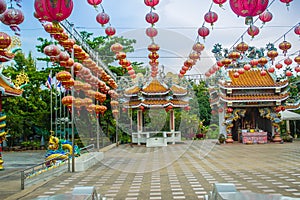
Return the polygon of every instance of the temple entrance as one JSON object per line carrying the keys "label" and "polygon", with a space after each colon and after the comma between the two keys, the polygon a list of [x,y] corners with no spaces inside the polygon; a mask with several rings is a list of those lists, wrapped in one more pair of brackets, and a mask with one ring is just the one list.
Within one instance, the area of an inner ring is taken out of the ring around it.
{"label": "temple entrance", "polygon": [[257,108],[252,107],[250,108],[246,108],[246,110],[245,117],[240,118],[233,122],[232,133],[232,137],[234,141],[238,141],[241,142],[242,140],[242,132],[261,132],[261,131],[265,132],[272,133],[272,124],[271,120],[260,116],[259,109]]}

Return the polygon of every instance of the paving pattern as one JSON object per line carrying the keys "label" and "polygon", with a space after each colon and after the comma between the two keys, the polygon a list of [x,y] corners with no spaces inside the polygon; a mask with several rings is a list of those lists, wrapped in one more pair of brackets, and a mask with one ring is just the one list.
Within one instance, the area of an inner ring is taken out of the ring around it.
{"label": "paving pattern", "polygon": [[269,144],[251,145],[235,144],[217,145],[212,141],[187,141],[180,144],[170,145],[166,147],[152,148],[147,148],[144,146],[137,146],[121,145],[106,152],[104,159],[96,165],[84,172],[66,173],[56,179],[52,180],[37,188],[32,192],[28,194],[24,194],[20,199],[32,199],[38,197],[48,197],[56,194],[71,193],[75,186],[96,186],[98,193],[105,196],[108,200],[173,199],[204,199],[204,195],[211,191],[213,183],[234,183],[239,191],[246,192],[253,192],[267,194],[274,194],[300,198],[300,142],[280,144]]}

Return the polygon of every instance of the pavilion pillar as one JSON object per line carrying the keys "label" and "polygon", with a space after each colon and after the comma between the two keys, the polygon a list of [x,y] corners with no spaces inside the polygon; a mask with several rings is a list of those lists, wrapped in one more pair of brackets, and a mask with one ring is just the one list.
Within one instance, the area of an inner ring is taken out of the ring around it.
{"label": "pavilion pillar", "polygon": [[172,140],[172,144],[175,144],[175,125],[174,110],[172,109],[169,111],[170,115],[170,128]]}
{"label": "pavilion pillar", "polygon": [[292,133],[290,131],[290,121],[288,120],[286,120],[286,133],[288,134]]}
{"label": "pavilion pillar", "polygon": [[137,137],[138,141],[138,145],[140,145],[140,140],[141,134],[143,131],[143,112],[142,110],[138,110],[137,113],[137,129],[138,135],[137,133],[138,139]]}

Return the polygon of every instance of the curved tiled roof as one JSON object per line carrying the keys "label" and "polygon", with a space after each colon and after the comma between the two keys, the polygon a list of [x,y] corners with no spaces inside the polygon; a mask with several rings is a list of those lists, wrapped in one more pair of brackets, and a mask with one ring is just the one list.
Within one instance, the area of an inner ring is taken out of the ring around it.
{"label": "curved tiled roof", "polygon": [[261,70],[256,69],[258,70],[253,70],[245,71],[242,75],[241,73],[237,79],[236,77],[235,79],[234,74],[236,71],[232,70],[228,71],[230,80],[231,80],[231,84],[221,83],[219,83],[225,87],[233,87],[231,88],[240,87],[278,87],[282,86],[287,85],[288,81],[275,82],[268,72],[267,72],[265,76],[261,76]]}
{"label": "curved tiled roof", "polygon": [[150,107],[166,107],[170,105],[172,105],[174,107],[183,107],[188,105],[189,103],[187,101],[179,100],[146,100],[142,101],[138,100],[133,100],[135,101],[129,101],[124,103],[123,105],[126,107],[137,107],[141,106]]}
{"label": "curved tiled roof", "polygon": [[267,101],[274,100],[272,101],[281,100],[288,98],[289,94],[287,93],[285,94],[276,95],[268,94],[260,94],[242,95],[228,96],[222,95],[221,98],[225,100],[237,101],[246,100],[250,101],[251,100],[255,101],[260,100],[269,100]]}
{"label": "curved tiled roof", "polygon": [[143,92],[146,93],[166,93],[170,90],[169,89],[161,84],[157,79],[153,79],[149,84],[142,89]]}
{"label": "curved tiled roof", "polygon": [[186,95],[187,94],[187,90],[181,87],[176,85],[172,85],[170,89],[173,93],[175,95]]}
{"label": "curved tiled roof", "polygon": [[137,94],[140,90],[141,89],[137,86],[133,86],[135,87],[131,87],[127,89],[126,89],[124,93],[126,94],[124,95],[132,95]]}
{"label": "curved tiled roof", "polygon": [[22,94],[23,90],[14,88],[10,86],[4,81],[2,77],[0,77],[0,87],[4,89],[4,94],[1,95],[10,96],[20,96]]}

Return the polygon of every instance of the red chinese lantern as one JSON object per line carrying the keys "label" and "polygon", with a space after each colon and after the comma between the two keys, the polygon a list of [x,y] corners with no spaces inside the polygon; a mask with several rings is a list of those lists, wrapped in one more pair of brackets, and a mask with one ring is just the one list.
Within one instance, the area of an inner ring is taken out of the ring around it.
{"label": "red chinese lantern", "polygon": [[188,59],[184,62],[184,66],[185,66],[189,69],[190,68],[194,65],[194,61],[192,59]]}
{"label": "red chinese lantern", "polygon": [[159,58],[159,54],[155,52],[151,52],[150,54],[149,52],[148,58],[152,60],[155,60]]}
{"label": "red chinese lantern", "polygon": [[60,33],[54,34],[53,36],[55,40],[60,41],[64,41],[68,39],[68,34],[64,32],[62,32]]}
{"label": "red chinese lantern", "polygon": [[72,105],[74,101],[74,97],[72,96],[66,96],[61,99],[63,100],[61,100],[63,105],[67,106],[70,112],[71,112]]}
{"label": "red chinese lantern", "polygon": [[5,0],[0,0],[0,14],[4,13],[7,8],[7,5]]}
{"label": "red chinese lantern", "polygon": [[272,60],[272,64],[273,62],[278,55],[278,52],[274,50],[269,51],[267,52],[267,56]]}
{"label": "red chinese lantern", "polygon": [[224,65],[220,59],[218,62],[217,60],[217,66],[219,67],[223,67]]}
{"label": "red chinese lantern", "polygon": [[116,31],[117,30],[113,27],[110,26],[106,28],[105,31],[105,32],[107,36],[111,36],[115,35]]}
{"label": "red chinese lantern", "polygon": [[286,56],[287,50],[291,48],[291,43],[287,42],[288,41],[284,41],[279,44],[279,48],[283,51],[284,56]]}
{"label": "red chinese lantern", "polygon": [[262,13],[266,10],[269,1],[267,0],[250,0],[252,1],[246,0],[230,0],[230,6],[234,13],[238,15],[239,16],[246,17],[245,22],[248,25],[253,23],[253,17],[258,15]]}
{"label": "red chinese lantern", "polygon": [[194,44],[192,48],[192,49],[198,53],[201,53],[204,49],[205,48],[204,44],[202,44],[199,42],[198,42]]}
{"label": "red chinese lantern", "polygon": [[244,69],[245,68],[239,68],[238,71],[239,74],[243,74],[245,72]]}
{"label": "red chinese lantern", "polygon": [[300,66],[296,66],[295,69],[295,70],[297,73],[300,72]]}
{"label": "red chinese lantern", "polygon": [[203,25],[203,26],[198,29],[198,35],[202,37],[204,40],[205,38],[205,37],[209,35],[210,32],[208,28]]}
{"label": "red chinese lantern", "polygon": [[222,63],[225,67],[226,68],[231,64],[232,60],[228,58],[225,58],[221,60]]}
{"label": "red chinese lantern", "polygon": [[264,76],[268,73],[264,70],[262,70],[260,73],[261,76]]}
{"label": "red chinese lantern", "polygon": [[292,59],[288,57],[289,58],[284,59],[284,63],[287,65],[291,65],[293,61],[292,60]]}
{"label": "red chinese lantern", "polygon": [[103,94],[99,92],[95,92],[94,96],[97,101],[99,101],[100,105],[101,104],[106,100],[106,94]]}
{"label": "red chinese lantern", "polygon": [[242,43],[239,43],[236,47],[237,50],[243,53],[248,50],[249,46],[244,42],[240,42]]}
{"label": "red chinese lantern", "polygon": [[144,0],[145,5],[151,7],[155,7],[159,2],[159,0]]}
{"label": "red chinese lantern", "polygon": [[270,67],[269,69],[268,67],[268,72],[273,73],[275,72],[275,68],[274,67]]}
{"label": "red chinese lantern", "polygon": [[295,57],[294,60],[299,66],[300,64],[300,55],[299,55]]}
{"label": "red chinese lantern", "polygon": [[148,50],[151,52],[155,52],[159,50],[160,48],[161,47],[157,44],[153,43],[149,45],[148,46]]}
{"label": "red chinese lantern", "polygon": [[254,67],[256,67],[258,64],[258,60],[254,59],[250,61],[250,65]]}
{"label": "red chinese lantern", "polygon": [[262,57],[258,60],[258,64],[262,67],[266,64],[268,63],[268,59],[264,57]]}
{"label": "red chinese lantern", "polygon": [[288,77],[292,76],[292,72],[288,70],[287,70],[285,74],[287,77]]}
{"label": "red chinese lantern", "polygon": [[103,2],[101,1],[103,0],[87,0],[88,3],[93,6],[96,7]]}
{"label": "red chinese lantern", "polygon": [[196,59],[197,61],[200,57],[200,54],[196,52],[192,52],[189,54],[189,58],[195,61]]}
{"label": "red chinese lantern", "polygon": [[102,12],[98,14],[97,13],[96,20],[100,25],[101,23],[101,26],[103,26],[108,23],[110,19],[109,15],[104,12]]}
{"label": "red chinese lantern", "polygon": [[259,15],[259,18],[263,23],[264,24],[267,22],[271,21],[273,17],[272,13],[267,10],[265,11]]}
{"label": "red chinese lantern", "polygon": [[244,67],[245,70],[248,71],[251,69],[251,65],[249,64],[245,64]]}
{"label": "red chinese lantern", "polygon": [[68,53],[66,52],[60,52],[58,56],[60,62],[61,61],[68,61],[70,57]]}
{"label": "red chinese lantern", "polygon": [[116,58],[117,60],[121,60],[126,58],[126,53],[122,52],[118,52],[117,54],[116,52]]}
{"label": "red chinese lantern", "polygon": [[235,61],[240,58],[240,53],[235,51],[233,51],[229,53],[228,58],[232,59],[232,61]]}
{"label": "red chinese lantern", "polygon": [[110,103],[111,106],[113,107],[117,107],[119,104],[119,102],[114,100],[113,99]]}
{"label": "red chinese lantern", "polygon": [[44,25],[43,23],[44,30],[48,33],[52,35],[57,34],[63,32],[63,29],[61,27],[53,25],[52,23],[45,23]]}
{"label": "red chinese lantern", "polygon": [[62,81],[62,85],[65,89],[69,90],[70,88],[74,86],[74,79],[72,78],[68,79],[70,80]]}
{"label": "red chinese lantern", "polygon": [[24,16],[21,10],[10,7],[1,15],[1,22],[6,25],[8,25],[11,29],[12,30],[17,34],[15,35],[19,35],[19,34],[15,32],[20,31],[20,28],[17,26],[20,24],[24,21]]}
{"label": "red chinese lantern", "polygon": [[294,30],[295,34],[300,35],[300,24],[299,24],[295,26]]}
{"label": "red chinese lantern", "polygon": [[7,51],[5,50],[1,50],[0,53],[1,57],[0,55],[0,62],[4,62],[11,61],[15,56],[15,54]]}
{"label": "red chinese lantern", "polygon": [[223,6],[223,4],[228,0],[213,0],[214,3],[217,4],[221,7]]}
{"label": "red chinese lantern", "polygon": [[275,66],[276,69],[280,69],[284,66],[280,63],[277,63]]}
{"label": "red chinese lantern", "polygon": [[67,81],[71,79],[71,74],[69,72],[65,71],[60,71],[62,72],[58,72],[56,75],[56,79],[59,81],[64,82],[62,81]]}
{"label": "red chinese lantern", "polygon": [[158,32],[156,28],[152,27],[150,27],[146,29],[146,35],[151,38],[153,38],[153,37],[157,36]]}
{"label": "red chinese lantern", "polygon": [[189,106],[188,106],[184,107],[185,112],[186,111],[188,111],[192,108]]}
{"label": "red chinese lantern", "polygon": [[35,0],[34,7],[35,7],[35,11],[37,15],[41,20],[51,22],[57,23],[62,21],[69,17],[71,15],[73,8],[73,1],[71,0],[57,0],[53,1],[45,0]]}
{"label": "red chinese lantern", "polygon": [[237,78],[241,75],[237,72],[235,72],[233,75],[234,78]]}
{"label": "red chinese lantern", "polygon": [[3,32],[0,32],[0,50],[6,49],[6,48],[10,46],[11,42],[11,37],[7,34]]}
{"label": "red chinese lantern", "polygon": [[254,25],[250,25],[252,26],[248,27],[247,31],[248,35],[249,35],[253,38],[257,35],[259,34],[259,28]]}
{"label": "red chinese lantern", "polygon": [[207,77],[210,77],[211,75],[209,71],[205,73],[206,78]]}
{"label": "red chinese lantern", "polygon": [[215,12],[211,11],[209,11],[209,12],[205,14],[204,19],[206,22],[211,24],[212,27],[214,23],[218,20],[218,16]]}
{"label": "red chinese lantern", "polygon": [[61,51],[60,50],[58,46],[52,44],[47,46],[46,46],[43,51],[44,51],[45,54],[50,57],[51,61],[52,60],[57,56],[59,55]]}
{"label": "red chinese lantern", "polygon": [[151,13],[146,14],[145,18],[147,22],[153,25],[155,23],[159,20],[159,15],[158,14],[154,12],[149,12]]}
{"label": "red chinese lantern", "polygon": [[233,108],[229,107],[229,109],[228,107],[226,112],[228,113],[232,113],[233,112]]}

